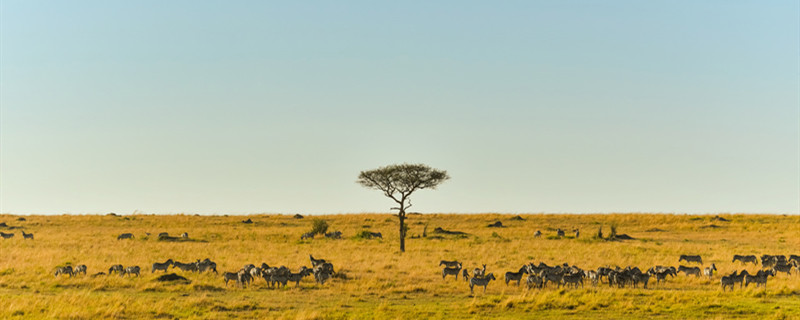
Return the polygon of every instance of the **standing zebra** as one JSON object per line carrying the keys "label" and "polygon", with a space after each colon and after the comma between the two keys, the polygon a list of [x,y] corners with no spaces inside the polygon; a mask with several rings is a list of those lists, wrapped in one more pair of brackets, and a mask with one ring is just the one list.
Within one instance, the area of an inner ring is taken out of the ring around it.
{"label": "standing zebra", "polygon": [[125,268],[123,272],[122,271],[122,276],[126,275],[131,275],[131,276],[135,274],[138,278],[140,275],[140,267],[138,266],[131,266],[126,268]]}
{"label": "standing zebra", "polygon": [[53,276],[57,277],[64,274],[69,275],[71,278],[74,274],[74,272],[72,267],[70,266],[67,266],[63,267],[58,267],[55,272]]}
{"label": "standing zebra", "polygon": [[538,230],[534,232],[534,238],[539,238],[542,234],[540,230]]}
{"label": "standing zebra", "polygon": [[527,266],[523,266],[517,271],[519,272],[506,272],[505,275],[505,282],[507,286],[510,281],[516,281],[518,287],[520,283],[523,275],[528,273]]}
{"label": "standing zebra", "polygon": [[715,264],[712,263],[711,267],[708,267],[704,268],[703,273],[703,274],[711,279],[713,276],[714,271],[718,270],[717,269],[715,265]]}
{"label": "standing zebra", "polygon": [[491,280],[496,280],[496,279],[493,274],[494,273],[490,273],[484,278],[474,278],[476,277],[471,278],[469,283],[470,287],[471,293],[474,293],[474,286],[483,286],[484,288],[484,292],[485,292],[488,285]]}
{"label": "standing zebra", "polygon": [[29,239],[33,240],[34,239],[34,235],[31,233],[25,233],[25,231],[22,231],[23,239]]}
{"label": "standing zebra", "polygon": [[152,264],[151,274],[158,270],[162,270],[162,271],[166,272],[171,265],[173,265],[173,260],[169,258],[166,262],[162,263],[157,262]]}
{"label": "standing zebra", "polygon": [[486,264],[483,264],[483,268],[482,269],[476,268],[473,271],[473,277],[476,278],[482,278],[485,276],[486,268]]}
{"label": "standing zebra", "polygon": [[698,263],[702,265],[703,264],[702,259],[700,255],[680,255],[679,259],[679,263],[680,262],[685,260],[688,264],[688,262],[694,262]]}
{"label": "standing zebra", "polygon": [[463,266],[459,263],[456,267],[447,267],[447,266],[443,268],[442,273],[443,280],[445,279],[447,275],[454,275],[454,276],[457,281],[458,276],[461,271],[462,267]]}
{"label": "standing zebra", "polygon": [[8,239],[13,238],[15,234],[13,233],[6,233],[0,232],[0,237],[5,238],[3,239]]}
{"label": "standing zebra", "polygon": [[87,271],[87,266],[82,264],[83,265],[78,265],[74,270],[74,274],[76,275],[79,273],[83,273],[81,274],[86,275]]}
{"label": "standing zebra", "polygon": [[132,233],[122,233],[124,234],[120,234],[117,238],[117,240],[128,239],[133,239],[134,237]]}
{"label": "standing zebra", "polygon": [[120,264],[115,264],[117,265],[112,265],[109,269],[108,274],[110,275],[115,272],[122,276],[124,272],[124,267]]}

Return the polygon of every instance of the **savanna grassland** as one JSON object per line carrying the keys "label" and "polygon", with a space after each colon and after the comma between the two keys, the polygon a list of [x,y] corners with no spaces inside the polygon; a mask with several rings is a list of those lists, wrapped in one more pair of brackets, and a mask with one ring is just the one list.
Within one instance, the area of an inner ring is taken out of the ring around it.
{"label": "savanna grassland", "polygon": [[[568,289],[552,287],[540,290],[505,284],[502,279],[505,271],[515,271],[527,262],[577,265],[585,269],[607,266],[637,266],[643,269],[656,265],[678,266],[679,254],[701,254],[706,266],[715,263],[721,275],[745,268],[752,272],[761,267],[730,262],[734,254],[800,254],[800,216],[762,215],[720,215],[724,222],[709,215],[631,214],[589,215],[520,215],[524,220],[515,219],[516,215],[487,214],[473,215],[431,214],[408,216],[409,236],[421,235],[427,225],[427,237],[407,239],[405,254],[398,251],[398,220],[390,214],[353,214],[295,218],[290,215],[218,216],[156,215],[0,216],[0,221],[21,229],[0,228],[4,232],[15,232],[16,237],[0,241],[0,318],[139,319],[143,318],[184,319],[263,318],[306,319],[371,318],[386,319],[586,318],[721,319],[744,318],[769,319],[800,319],[800,276],[781,274],[769,279],[766,290],[752,287],[723,293],[716,274],[712,280],[681,275],[657,287],[653,279],[649,289],[591,287]],[[192,282],[158,282],[150,271],[152,263],[170,259],[186,262],[209,258],[217,263],[220,272],[237,270],[246,264],[285,265],[295,271],[301,266],[310,266],[309,254],[332,261],[339,276],[322,286],[307,276],[296,289],[291,282],[286,288],[270,289],[262,279],[246,289],[225,284],[220,275],[174,271]],[[470,270],[483,264],[500,280],[491,282],[486,293],[477,288],[473,296],[462,278],[442,280],[439,260],[459,260]],[[311,230],[313,218],[326,220],[332,230],[342,230],[344,238],[339,240],[322,239],[300,240],[300,234]],[[115,264],[142,266],[142,277],[90,276]],[[87,264],[89,276],[53,277],[55,267],[66,265]],[[601,226],[606,236],[612,225],[635,240],[609,241],[593,238]],[[556,239],[554,228],[581,229],[581,237]],[[160,241],[154,236],[162,231],[176,236],[188,231],[189,241]],[[384,234],[384,239],[362,239],[354,236],[365,229]],[[465,236],[434,234],[436,227],[469,233]],[[116,240],[117,235],[126,232],[134,233],[134,240]],[[35,234],[35,240],[23,240],[20,230]],[[503,228],[487,228],[487,224],[501,220]],[[532,237],[535,230],[543,231],[541,239]],[[241,223],[250,218],[253,224]]]}

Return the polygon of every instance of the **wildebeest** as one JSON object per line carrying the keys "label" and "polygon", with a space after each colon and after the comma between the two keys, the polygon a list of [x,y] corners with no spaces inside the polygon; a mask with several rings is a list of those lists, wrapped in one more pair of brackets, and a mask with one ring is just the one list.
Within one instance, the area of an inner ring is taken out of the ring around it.
{"label": "wildebeest", "polygon": [[117,238],[117,240],[128,239],[133,239],[134,237],[132,233],[122,233],[124,234],[120,234]]}
{"label": "wildebeest", "polygon": [[68,275],[71,277],[73,276],[74,272],[72,267],[70,266],[66,266],[62,267],[58,267],[55,272],[53,276],[57,277],[60,275]]}
{"label": "wildebeest", "polygon": [[483,278],[477,278],[475,277],[471,278],[469,283],[470,287],[471,293],[474,293],[473,288],[474,290],[474,286],[483,286],[484,288],[484,292],[485,292],[489,282],[492,280],[496,280],[496,279],[493,274],[494,273],[490,273]]}
{"label": "wildebeest", "polygon": [[756,256],[754,255],[734,255],[733,258],[732,262],[740,261],[743,265],[749,262],[755,264],[753,265],[758,265],[758,260]]}
{"label": "wildebeest", "polygon": [[700,255],[681,255],[679,259],[679,262],[684,261],[689,262],[693,262],[700,263],[701,265],[703,264],[702,259]]}
{"label": "wildebeest", "polygon": [[462,266],[459,262],[456,267],[449,267],[445,266],[442,271],[442,276],[444,281],[447,275],[454,275],[456,280],[457,280],[459,273],[461,272]]}
{"label": "wildebeest", "polygon": [[130,267],[126,267],[122,273],[122,276],[127,275],[131,275],[131,276],[135,274],[138,278],[140,275],[140,267],[138,266],[128,266]]}
{"label": "wildebeest", "polygon": [[153,273],[157,270],[161,270],[165,272],[166,272],[171,265],[173,265],[173,259],[169,259],[163,263],[161,263],[157,262],[152,264],[151,274],[152,273]]}
{"label": "wildebeest", "polygon": [[455,260],[451,261],[441,260],[439,266],[441,266],[443,265],[447,267],[451,267],[451,268],[459,266],[461,263]]}
{"label": "wildebeest", "polygon": [[15,234],[13,233],[8,233],[0,232],[0,237],[4,238],[5,239],[9,239],[13,237],[14,237]]}
{"label": "wildebeest", "polygon": [[31,233],[27,233],[24,231],[22,231],[23,239],[29,239],[33,240],[34,239],[34,235]]}

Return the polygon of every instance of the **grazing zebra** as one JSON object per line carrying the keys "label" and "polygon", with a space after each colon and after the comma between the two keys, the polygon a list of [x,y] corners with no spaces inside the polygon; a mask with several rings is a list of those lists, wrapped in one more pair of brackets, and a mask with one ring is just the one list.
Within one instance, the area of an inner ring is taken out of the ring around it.
{"label": "grazing zebra", "polygon": [[703,264],[702,259],[700,255],[681,255],[679,259],[679,263],[680,262],[685,260],[688,264],[688,262],[694,262],[699,263],[702,265]]}
{"label": "grazing zebra", "polygon": [[708,267],[704,268],[703,273],[703,274],[711,279],[713,276],[714,271],[717,271],[716,265],[712,263],[711,267]]}
{"label": "grazing zebra", "polygon": [[370,237],[373,238],[379,238],[383,239],[382,236],[383,235],[379,232],[370,232]]}
{"label": "grazing zebra", "polygon": [[152,264],[151,274],[152,273],[153,273],[157,270],[163,270],[165,273],[172,264],[173,266],[173,260],[169,258],[166,262],[162,263],[157,262]]}
{"label": "grazing zebra", "polygon": [[534,238],[538,238],[541,237],[542,234],[540,230],[538,230],[534,232]]}
{"label": "grazing zebra", "polygon": [[574,284],[575,288],[577,288],[579,283],[582,288],[583,286],[583,274],[581,273],[572,273],[574,274],[564,275],[562,278],[562,283],[565,287],[566,286],[570,284]]}
{"label": "grazing zebra", "polygon": [[14,237],[15,234],[13,233],[6,233],[0,232],[0,237],[5,238],[3,239],[8,239]]}
{"label": "grazing zebra", "polygon": [[473,271],[473,277],[476,278],[482,278],[485,276],[486,268],[486,264],[483,264],[483,268],[482,269],[476,268]]}
{"label": "grazing zebra", "polygon": [[793,261],[792,263],[778,264],[774,265],[771,270],[774,274],[778,274],[776,273],[781,272],[788,274],[786,275],[791,275],[791,269],[795,267],[797,263]]}
{"label": "grazing zebra", "polygon": [[701,271],[699,267],[688,267],[681,265],[678,269],[678,273],[683,272],[688,276],[689,275],[694,275],[698,277],[699,277]]}
{"label": "grazing zebra", "polygon": [[177,261],[171,262],[171,259],[170,261],[171,263],[173,268],[178,268],[182,270],[183,271],[189,271],[194,272],[199,271],[200,267],[200,263],[196,262],[192,263],[184,263]]}
{"label": "grazing zebra", "polygon": [[506,272],[505,275],[505,282],[507,286],[510,281],[516,281],[518,287],[520,283],[523,275],[528,273],[527,266],[524,266],[520,268],[518,272]]}
{"label": "grazing zebra", "polygon": [[734,290],[734,286],[736,282],[735,276],[728,275],[730,276],[723,276],[720,281],[722,288],[723,291],[725,291],[726,286],[730,286],[732,292]]}
{"label": "grazing zebra", "polygon": [[65,274],[70,276],[71,278],[74,274],[74,272],[72,267],[70,266],[66,266],[64,267],[58,267],[55,272],[54,275],[56,277],[60,276],[58,275],[63,275]]}
{"label": "grazing zebra", "polygon": [[74,274],[83,273],[81,274],[86,275],[87,271],[87,266],[82,264],[83,265],[78,265],[74,270]]}
{"label": "grazing zebra", "polygon": [[135,274],[138,278],[140,275],[140,267],[138,266],[130,266],[125,268],[122,274],[123,276],[126,275],[131,275],[131,276]]}
{"label": "grazing zebra", "polygon": [[25,233],[25,231],[22,231],[23,239],[29,239],[33,240],[34,239],[34,235],[31,233]]}
{"label": "grazing zebra", "polygon": [[301,235],[301,240],[309,239],[313,239],[315,234],[316,233],[310,232],[308,232]]}
{"label": "grazing zebra", "polygon": [[317,266],[326,263],[326,260],[324,259],[315,259],[310,253],[309,257],[312,265],[312,268]]}
{"label": "grazing zebra", "polygon": [[758,260],[756,256],[754,255],[734,255],[733,258],[732,262],[740,261],[743,264],[750,262],[756,265],[758,264]]}
{"label": "grazing zebra", "polygon": [[122,276],[124,272],[124,267],[120,264],[115,264],[117,265],[112,265],[109,269],[108,274],[110,275],[115,272]]}
{"label": "grazing zebra", "polygon": [[288,281],[296,283],[296,287],[299,287],[299,284],[302,279],[303,278],[312,274],[312,270],[307,268],[308,267],[302,266],[299,273],[290,273],[288,276]]}
{"label": "grazing zebra", "polygon": [[490,273],[484,278],[477,278],[475,277],[471,278],[469,283],[470,287],[471,293],[474,293],[473,288],[474,290],[474,286],[483,286],[484,288],[484,292],[485,292],[488,285],[491,280],[496,280],[496,279],[493,274],[494,273]]}
{"label": "grazing zebra", "polygon": [[117,240],[128,239],[133,239],[134,237],[132,233],[122,233],[124,234],[120,234],[117,238]]}
{"label": "grazing zebra", "polygon": [[452,261],[441,260],[439,266],[445,265],[444,266],[453,268],[458,266],[462,264],[456,260]]}
{"label": "grazing zebra", "polygon": [[540,276],[542,277],[543,283],[542,287],[546,287],[548,282],[552,282],[557,284],[558,287],[561,287],[562,275],[557,273],[551,272],[542,272],[544,273]]}
{"label": "grazing zebra", "polygon": [[226,272],[223,273],[223,278],[225,282],[226,288],[229,281],[233,281],[243,287],[243,286],[240,280],[238,273]]}
{"label": "grazing zebra", "polygon": [[461,271],[462,267],[463,266],[459,263],[456,267],[447,267],[447,266],[443,268],[442,273],[443,280],[445,279],[447,275],[454,275],[456,280],[457,280],[458,276]]}

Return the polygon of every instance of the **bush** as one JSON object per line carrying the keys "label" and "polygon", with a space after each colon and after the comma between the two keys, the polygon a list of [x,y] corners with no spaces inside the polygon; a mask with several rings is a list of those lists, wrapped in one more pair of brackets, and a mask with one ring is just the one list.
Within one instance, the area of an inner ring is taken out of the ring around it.
{"label": "bush", "polygon": [[327,221],[319,219],[314,219],[312,223],[312,228],[311,233],[324,235],[327,231],[329,226],[328,225]]}
{"label": "bush", "polygon": [[371,239],[371,234],[369,230],[364,230],[356,234],[354,238],[357,239]]}

